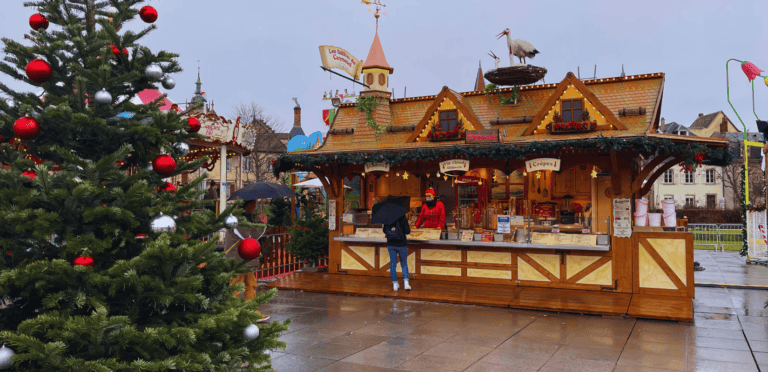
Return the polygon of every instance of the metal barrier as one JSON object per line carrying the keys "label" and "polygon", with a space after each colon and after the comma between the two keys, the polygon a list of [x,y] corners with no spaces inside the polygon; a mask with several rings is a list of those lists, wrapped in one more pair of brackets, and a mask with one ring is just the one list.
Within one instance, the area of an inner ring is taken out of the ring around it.
{"label": "metal barrier", "polygon": [[688,232],[693,232],[694,236],[694,244],[700,246],[713,246],[713,248],[716,252],[720,244],[720,233],[718,225],[714,224],[688,224]]}

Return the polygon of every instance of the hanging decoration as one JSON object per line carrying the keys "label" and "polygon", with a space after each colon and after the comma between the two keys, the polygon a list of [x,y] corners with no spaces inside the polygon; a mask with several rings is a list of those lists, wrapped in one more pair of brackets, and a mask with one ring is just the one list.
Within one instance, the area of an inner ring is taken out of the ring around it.
{"label": "hanging decoration", "polygon": [[35,30],[39,30],[41,29],[46,30],[49,26],[49,22],[47,18],[39,13],[36,13],[31,16],[29,20],[29,24],[31,28]]}
{"label": "hanging decoration", "polygon": [[250,238],[246,238],[239,243],[238,248],[238,255],[244,260],[249,261],[258,258],[261,252],[261,248],[260,244],[256,239]]}
{"label": "hanging decoration", "polygon": [[439,122],[435,122],[431,127],[430,131],[427,135],[427,138],[434,142],[442,141],[459,140],[464,139],[466,134],[465,133],[463,121],[459,119],[456,126],[453,130],[449,131],[443,129]]}
{"label": "hanging decoration", "polygon": [[163,87],[168,90],[172,90],[176,85],[176,83],[174,79],[167,75],[166,75],[162,78],[161,82]]}
{"label": "hanging decoration", "polygon": [[95,266],[95,260],[90,256],[78,256],[73,262],[73,266],[80,266],[91,267]]}
{"label": "hanging decoration", "polygon": [[747,61],[742,61],[741,64],[742,71],[744,72],[750,82],[752,81],[764,71],[760,69],[752,63]]}
{"label": "hanging decoration", "polygon": [[[8,348],[3,345],[0,349],[0,370],[6,370],[12,367],[12,358],[15,353],[12,349]],[[7,253],[10,255],[10,252]]]}
{"label": "hanging decoration", "polygon": [[175,221],[172,217],[163,215],[161,212],[160,215],[154,219],[151,223],[151,231],[155,233],[169,232],[172,233],[176,232],[176,225]]}
{"label": "hanging decoration", "polygon": [[160,155],[153,160],[151,164],[153,171],[159,175],[163,177],[167,177],[171,176],[174,172],[176,168],[176,161],[169,155]]}
{"label": "hanging decoration", "polygon": [[111,104],[112,102],[112,96],[106,89],[102,88],[102,89],[96,92],[94,96],[94,101],[98,104],[104,105]]}
{"label": "hanging decoration", "polygon": [[146,67],[145,70],[145,77],[151,80],[155,81],[159,79],[163,76],[163,72],[161,67],[157,64],[156,63],[152,63]]}
{"label": "hanging decoration", "polygon": [[52,76],[52,69],[50,65],[45,61],[40,58],[30,61],[27,65],[25,71],[28,78],[32,81],[36,83],[43,83],[48,81]]}
{"label": "hanging decoration", "polygon": [[15,136],[23,140],[33,140],[39,135],[41,130],[39,122],[34,118],[26,116],[16,120],[14,124],[13,129]]}
{"label": "hanging decoration", "polygon": [[201,129],[201,125],[200,121],[196,118],[192,117],[189,117],[188,120],[189,128],[189,132],[196,133]]}
{"label": "hanging decoration", "polygon": [[153,23],[157,20],[158,16],[158,12],[157,11],[154,7],[150,6],[145,6],[141,8],[139,13],[142,20],[147,23]]}
{"label": "hanging decoration", "polygon": [[246,340],[250,341],[254,340],[259,337],[260,333],[260,330],[257,325],[253,324],[248,325],[244,330],[244,336]]}
{"label": "hanging decoration", "polygon": [[26,182],[30,182],[36,178],[36,172],[33,170],[27,170],[23,172],[22,171],[22,176],[25,176],[29,178],[30,180]]}
{"label": "hanging decoration", "polygon": [[[120,57],[121,49],[116,46],[111,44],[107,47],[111,48],[111,51],[114,56],[119,58]],[[127,58],[129,55],[128,51],[126,48],[122,48],[122,52]]]}
{"label": "hanging decoration", "polygon": [[189,152],[190,149],[188,144],[183,142],[178,142],[173,145],[173,148],[177,150],[181,155],[182,156],[186,156]]}
{"label": "hanging decoration", "polygon": [[177,191],[177,187],[171,183],[169,182],[165,182],[163,185],[158,188],[158,192],[162,192],[166,191],[174,193]]}
{"label": "hanging decoration", "polygon": [[231,214],[230,215],[226,217],[224,222],[227,227],[231,229],[237,227],[239,222],[238,223],[238,218]]}

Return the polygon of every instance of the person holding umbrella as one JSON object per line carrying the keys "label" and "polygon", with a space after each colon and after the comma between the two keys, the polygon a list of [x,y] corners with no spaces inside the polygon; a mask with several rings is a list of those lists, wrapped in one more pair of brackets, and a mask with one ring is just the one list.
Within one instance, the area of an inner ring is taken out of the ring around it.
{"label": "person holding umbrella", "polygon": [[383,223],[383,231],[387,240],[388,251],[390,255],[390,273],[393,284],[393,288],[395,291],[399,290],[399,284],[397,276],[397,260],[399,256],[403,276],[405,290],[411,290],[409,283],[409,275],[407,259],[408,254],[407,249],[407,235],[411,232],[409,224],[405,217],[409,209],[410,201],[410,197],[399,197],[389,196],[383,201],[374,205],[372,209],[372,223]]}

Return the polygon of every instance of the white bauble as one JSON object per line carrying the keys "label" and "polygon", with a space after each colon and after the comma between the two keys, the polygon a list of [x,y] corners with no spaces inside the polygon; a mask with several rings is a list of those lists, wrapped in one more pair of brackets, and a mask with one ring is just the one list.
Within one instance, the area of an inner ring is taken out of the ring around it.
{"label": "white bauble", "polygon": [[112,102],[112,96],[109,92],[104,89],[102,89],[95,93],[94,98],[95,102],[99,104],[104,105],[111,104]]}
{"label": "white bauble", "polygon": [[[0,370],[4,370],[8,369],[12,367],[12,357],[15,353],[9,348],[7,348],[3,345],[0,349]],[[258,331],[257,334],[258,336]]]}
{"label": "white bauble", "polygon": [[253,324],[251,324],[244,329],[244,337],[249,341],[253,340],[259,337],[260,331],[257,325]]}
{"label": "white bauble", "polygon": [[151,221],[151,228],[152,232],[156,233],[165,232],[176,232],[176,225],[175,221],[172,217],[163,215],[161,212],[160,216]]}
{"label": "white bauble", "polygon": [[172,90],[176,85],[176,83],[174,79],[169,76],[165,75],[161,81],[162,85],[165,89]]}
{"label": "white bauble", "polygon": [[183,142],[179,142],[174,144],[173,147],[175,149],[182,155],[180,156],[185,156],[189,153],[189,149],[190,149],[188,144]]}
{"label": "white bauble", "polygon": [[227,227],[230,228],[234,228],[238,226],[238,218],[233,215],[230,214],[228,217],[226,217],[224,222]]}
{"label": "white bauble", "polygon": [[163,75],[163,72],[160,66],[154,63],[153,63],[146,67],[145,72],[145,77],[146,77],[151,80],[156,80],[160,79]]}

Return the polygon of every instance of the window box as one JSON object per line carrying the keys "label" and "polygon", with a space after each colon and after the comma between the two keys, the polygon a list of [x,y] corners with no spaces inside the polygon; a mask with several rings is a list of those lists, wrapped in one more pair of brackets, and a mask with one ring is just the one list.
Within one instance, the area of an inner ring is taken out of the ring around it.
{"label": "window box", "polygon": [[573,121],[569,122],[556,122],[550,123],[547,127],[551,134],[558,134],[581,133],[585,133],[595,131],[597,127],[597,123],[593,121],[594,122],[578,122]]}

